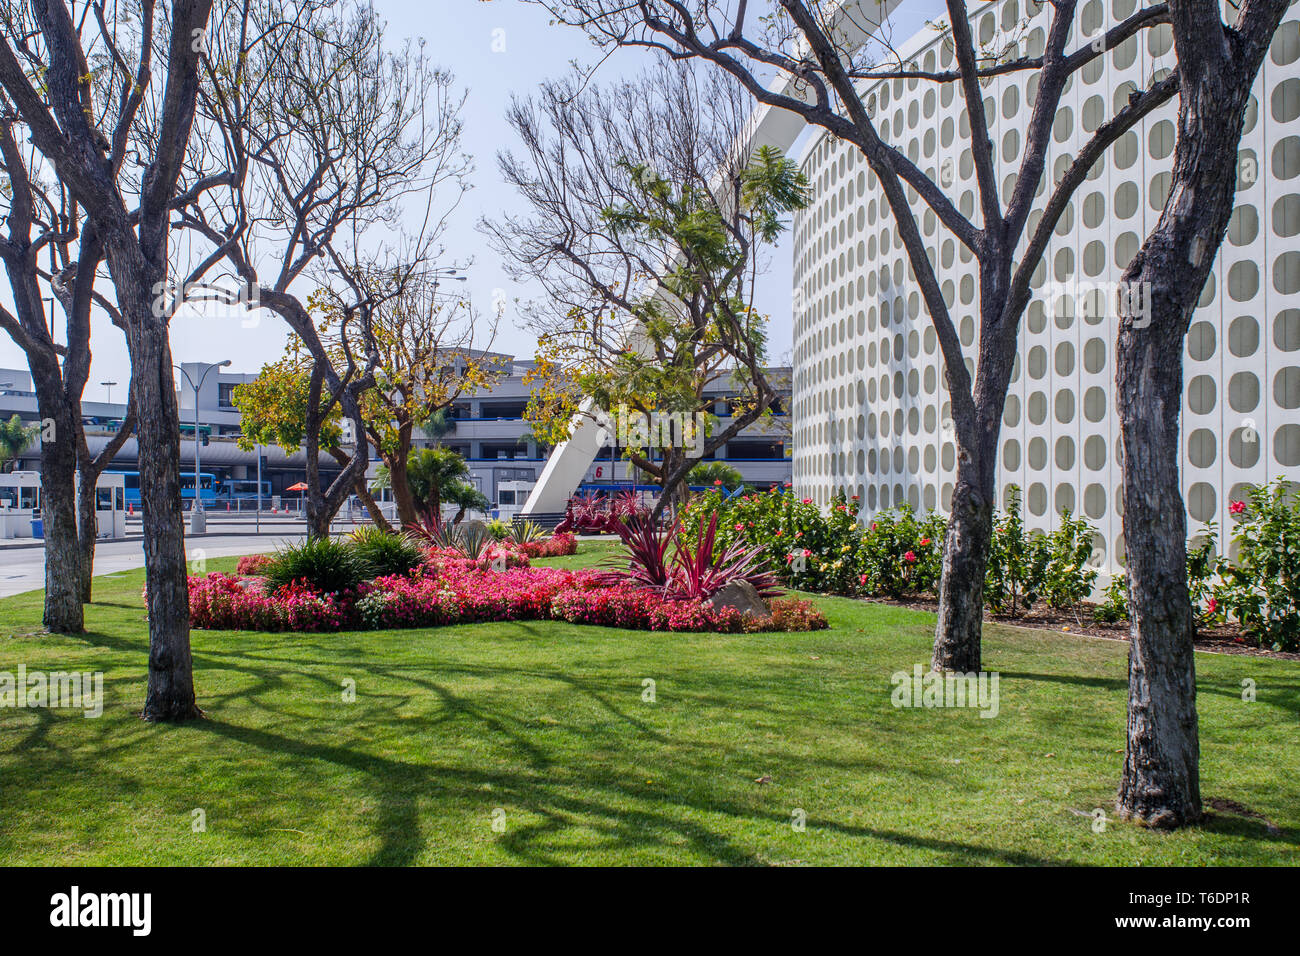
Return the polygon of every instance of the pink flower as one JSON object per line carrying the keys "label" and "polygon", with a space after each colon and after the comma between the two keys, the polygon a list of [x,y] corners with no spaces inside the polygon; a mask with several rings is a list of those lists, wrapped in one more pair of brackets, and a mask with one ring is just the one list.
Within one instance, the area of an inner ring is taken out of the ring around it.
{"label": "pink flower", "polygon": [[866,572],[860,575],[859,581],[861,585],[866,585],[869,576]]}
{"label": "pink flower", "polygon": [[738,530],[743,530],[744,526],[743,523],[737,523],[734,525],[734,529],[740,531]]}
{"label": "pink flower", "polygon": [[777,537],[781,537],[783,534],[783,529],[778,529],[775,533],[776,538]]}
{"label": "pink flower", "polygon": [[811,552],[810,550],[805,548],[803,551],[803,556],[806,557],[811,556]]}
{"label": "pink flower", "polygon": [[904,556],[904,561],[910,564],[917,562],[917,557],[914,552],[909,550]]}
{"label": "pink flower", "polygon": [[1218,605],[1216,598],[1210,598],[1207,603],[1207,608],[1206,606],[1207,613],[1212,614],[1216,613]]}
{"label": "pink flower", "polygon": [[801,501],[802,504],[808,505],[813,503],[813,500],[810,498],[803,498]]}
{"label": "pink flower", "polygon": [[1244,501],[1234,501],[1230,503],[1230,512],[1235,515],[1243,513],[1246,509],[1246,505]]}
{"label": "pink flower", "polygon": [[721,486],[724,482],[720,479],[714,481],[714,486]]}

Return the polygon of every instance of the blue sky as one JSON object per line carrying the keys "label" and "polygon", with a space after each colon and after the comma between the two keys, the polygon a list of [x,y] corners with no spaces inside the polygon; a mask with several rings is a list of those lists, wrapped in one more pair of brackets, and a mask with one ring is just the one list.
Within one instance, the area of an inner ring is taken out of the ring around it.
{"label": "blue sky", "polygon": [[[589,66],[600,57],[580,30],[550,25],[544,9],[515,0],[374,0],[375,9],[387,21],[390,39],[423,37],[432,61],[453,72],[468,96],[464,114],[464,147],[474,158],[473,188],[457,210],[447,236],[448,256],[458,260],[473,259],[464,288],[480,310],[487,311],[499,289],[508,301],[496,347],[529,358],[535,343],[518,319],[514,299],[534,296],[538,290],[513,284],[475,226],[479,218],[521,208],[514,191],[500,181],[496,165],[497,150],[514,146],[513,132],[503,118],[512,94],[529,95],[543,80],[564,75],[574,60]],[[172,320],[172,350],[176,362],[233,360],[231,371],[254,372],[281,353],[288,329],[265,311],[254,328],[245,321],[218,319],[184,310]],[[759,289],[759,308],[772,316],[770,339],[772,360],[787,359],[790,346],[790,258],[788,246],[780,246],[769,256],[769,270]],[[122,334],[101,317],[94,327],[92,376],[85,397],[92,402],[104,398],[103,380],[116,380],[114,395],[120,402],[130,370]],[[906,39],[941,6],[939,0],[912,0],[895,19],[895,36]],[[649,60],[645,51],[619,50],[601,65],[597,77],[609,79],[638,72]],[[25,358],[6,336],[0,336],[0,367],[25,368]]]}

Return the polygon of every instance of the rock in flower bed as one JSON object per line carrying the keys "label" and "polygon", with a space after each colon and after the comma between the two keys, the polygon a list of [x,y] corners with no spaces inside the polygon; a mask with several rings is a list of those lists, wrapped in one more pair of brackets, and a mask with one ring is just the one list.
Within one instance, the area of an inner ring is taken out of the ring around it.
{"label": "rock in flower bed", "polygon": [[771,615],[756,618],[729,607],[714,608],[705,601],[667,598],[652,589],[625,584],[610,585],[606,573],[529,567],[526,562],[501,570],[465,558],[434,552],[428,564],[411,574],[377,578],[361,585],[353,592],[321,595],[298,583],[269,593],[260,579],[217,573],[189,579],[191,622],[195,628],[316,631],[429,627],[488,621],[551,620],[652,631],[742,632],[812,630],[827,627],[826,618],[807,601],[780,597],[771,602]]}

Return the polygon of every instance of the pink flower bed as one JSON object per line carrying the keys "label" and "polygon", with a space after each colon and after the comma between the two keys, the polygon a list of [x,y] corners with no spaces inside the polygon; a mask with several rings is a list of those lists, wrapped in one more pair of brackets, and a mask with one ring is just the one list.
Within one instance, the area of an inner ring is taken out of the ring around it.
{"label": "pink flower bed", "polygon": [[574,571],[518,566],[503,571],[485,570],[464,559],[435,561],[411,576],[380,577],[363,585],[356,594],[320,595],[298,584],[268,595],[260,580],[217,573],[189,579],[191,624],[197,628],[279,631],[318,631],[350,628],[385,629],[428,627],[488,621],[545,620],[653,631],[733,632],[771,630],[809,630],[827,627],[825,618],[808,602],[781,598],[772,602],[772,615],[767,618],[744,617],[735,608],[713,608],[703,601],[667,599],[655,592],[627,584],[609,586],[597,570]]}
{"label": "pink flower bed", "polygon": [[267,594],[260,578],[245,578],[214,572],[204,577],[189,577],[188,583],[191,625],[200,628],[275,631],[314,631],[337,630],[349,623],[351,606],[346,597],[323,595],[297,584],[282,588],[274,595]]}

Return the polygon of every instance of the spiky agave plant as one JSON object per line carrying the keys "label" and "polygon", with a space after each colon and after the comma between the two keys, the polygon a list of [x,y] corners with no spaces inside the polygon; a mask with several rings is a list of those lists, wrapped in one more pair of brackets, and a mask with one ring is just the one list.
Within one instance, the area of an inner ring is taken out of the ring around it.
{"label": "spiky agave plant", "polygon": [[526,519],[515,521],[510,530],[509,538],[517,544],[523,545],[544,540],[548,536],[545,530],[539,523]]}

